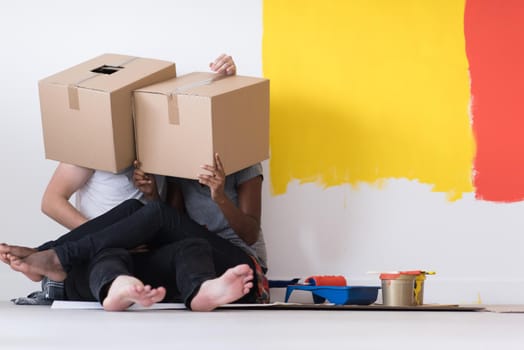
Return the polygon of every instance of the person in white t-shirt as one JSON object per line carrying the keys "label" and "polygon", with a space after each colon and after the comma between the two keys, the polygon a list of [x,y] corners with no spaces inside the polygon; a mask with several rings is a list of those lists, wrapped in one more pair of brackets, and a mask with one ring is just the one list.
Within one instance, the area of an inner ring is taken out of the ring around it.
{"label": "person in white t-shirt", "polygon": [[[128,199],[138,199],[143,201],[143,193],[135,187],[132,179],[134,167],[130,167],[122,172],[116,174],[63,163],[59,163],[44,193],[41,206],[42,212],[58,223],[71,230],[91,219],[102,214]],[[163,177],[157,177],[157,181],[164,183]],[[75,195],[74,206],[70,200]]]}

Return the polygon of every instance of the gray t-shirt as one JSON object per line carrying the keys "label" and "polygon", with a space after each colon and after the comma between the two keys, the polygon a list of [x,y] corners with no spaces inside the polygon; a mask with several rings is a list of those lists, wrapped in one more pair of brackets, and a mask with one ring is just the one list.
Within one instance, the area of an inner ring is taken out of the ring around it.
{"label": "gray t-shirt", "polygon": [[[265,245],[262,233],[260,233],[259,240],[254,244],[250,246],[237,235],[229,225],[227,220],[216,203],[212,201],[209,187],[202,185],[196,180],[181,178],[173,178],[171,179],[179,185],[184,197],[185,206],[188,214],[193,220],[202,225],[205,225],[209,231],[217,234],[243,249],[249,254],[257,257],[261,265],[267,269],[266,258]],[[224,190],[226,195],[238,206],[238,194],[237,189],[240,184],[257,176],[262,176],[263,172],[261,164],[259,163],[227,176],[226,177]]]}

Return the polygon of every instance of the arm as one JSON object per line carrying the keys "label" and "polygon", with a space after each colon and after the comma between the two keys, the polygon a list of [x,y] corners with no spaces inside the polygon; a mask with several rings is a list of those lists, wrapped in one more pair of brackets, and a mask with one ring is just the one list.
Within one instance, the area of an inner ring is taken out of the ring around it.
{"label": "arm", "polygon": [[134,185],[144,194],[144,198],[148,201],[152,201],[159,200],[160,198],[156,181],[155,176],[144,172],[140,168],[140,162],[136,159],[133,164],[135,168],[134,170],[133,177]]}
{"label": "arm", "polygon": [[46,189],[42,198],[41,207],[42,212],[60,224],[70,229],[73,229],[87,221],[87,220],[69,201],[72,195],[84,185],[94,173],[94,170],[64,163],[60,163],[57,167]]}
{"label": "arm", "polygon": [[261,209],[261,200],[262,178],[261,176],[254,177],[239,185],[238,190],[238,208],[224,192],[225,174],[223,166],[217,153],[215,156],[215,166],[204,165],[202,168],[210,172],[210,174],[200,174],[198,179],[200,183],[209,187],[211,192],[211,198],[220,208],[231,227],[240,238],[250,245],[254,244],[258,239],[260,229]]}
{"label": "arm", "polygon": [[252,245],[258,240],[260,230],[261,210],[261,198],[262,178],[260,175],[241,184],[238,189],[239,195],[239,207],[237,208],[228,198],[226,201],[219,205],[229,223],[233,229],[247,244]]}

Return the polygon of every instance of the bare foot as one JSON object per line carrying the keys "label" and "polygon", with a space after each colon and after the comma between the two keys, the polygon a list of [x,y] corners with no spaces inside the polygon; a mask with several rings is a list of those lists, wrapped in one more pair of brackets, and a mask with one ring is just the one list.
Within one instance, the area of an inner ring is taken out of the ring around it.
{"label": "bare foot", "polygon": [[37,282],[42,280],[43,276],[47,276],[51,280],[59,282],[65,280],[67,274],[64,270],[54,250],[51,249],[34,253],[22,258],[10,255],[10,265],[13,270],[24,273],[29,279]]}
{"label": "bare foot", "polygon": [[3,243],[1,243],[0,246],[0,261],[1,261],[6,264],[9,264],[10,262],[8,257],[7,256],[7,255],[9,251],[9,247],[7,244]]}
{"label": "bare foot", "polygon": [[221,305],[227,304],[236,301],[248,293],[253,286],[253,270],[246,264],[242,264],[229,269],[220,277],[210,280],[205,281],[201,286],[198,292],[191,301],[191,309],[194,311],[210,311]]}
{"label": "bare foot", "polygon": [[148,307],[164,299],[166,292],[164,287],[153,288],[149,285],[145,285],[138,279],[134,277],[122,275],[117,277],[112,283],[107,295],[103,302],[103,306],[106,311],[121,311],[125,310],[135,303],[144,307]]}
{"label": "bare foot", "polygon": [[[10,266],[14,271],[21,272],[32,281],[38,282],[42,280],[44,276],[40,274],[28,271],[25,263],[21,262],[23,260],[16,256],[12,255],[8,253],[7,256],[8,261]],[[22,271],[19,266],[24,265],[23,269],[27,270],[27,271]]]}
{"label": "bare foot", "polygon": [[19,258],[24,258],[29,255],[34,253],[38,251],[37,250],[33,248],[26,247],[20,246],[9,245],[5,243],[1,243],[0,246],[0,261],[1,261],[7,264],[10,264],[10,259],[8,258],[8,254],[13,255]]}

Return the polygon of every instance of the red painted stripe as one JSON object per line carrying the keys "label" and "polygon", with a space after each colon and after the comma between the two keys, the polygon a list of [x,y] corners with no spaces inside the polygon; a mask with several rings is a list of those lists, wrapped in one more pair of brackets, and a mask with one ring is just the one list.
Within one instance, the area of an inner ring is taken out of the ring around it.
{"label": "red painted stripe", "polygon": [[467,0],[465,11],[465,31],[466,51],[470,66],[471,84],[473,128],[477,144],[477,152],[474,164],[474,184],[476,188],[476,197],[480,199],[499,202],[511,202],[524,200],[524,0]]}

